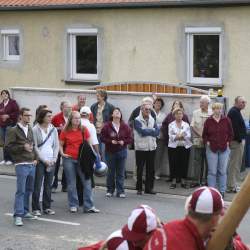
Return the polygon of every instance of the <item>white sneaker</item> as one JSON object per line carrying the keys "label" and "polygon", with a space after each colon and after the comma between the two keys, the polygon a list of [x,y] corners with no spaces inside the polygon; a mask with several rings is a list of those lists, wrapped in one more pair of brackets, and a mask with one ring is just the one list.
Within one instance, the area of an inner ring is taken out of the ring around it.
{"label": "white sneaker", "polygon": [[34,216],[41,216],[41,212],[39,210],[35,210],[32,212]]}
{"label": "white sneaker", "polygon": [[72,213],[76,213],[77,211],[77,207],[70,207],[70,212]]}
{"label": "white sneaker", "polygon": [[55,214],[55,211],[51,209],[46,209],[42,212],[44,212],[44,214],[53,215]]}
{"label": "white sneaker", "polygon": [[21,217],[15,217],[14,220],[15,225],[18,226],[23,226],[23,222]]}
{"label": "white sneaker", "polygon": [[126,197],[125,193],[120,193],[122,194],[118,194],[117,197],[120,198],[126,198]]}
{"label": "white sneaker", "polygon": [[0,162],[0,165],[4,165],[5,163],[5,161],[4,160]]}
{"label": "white sneaker", "polygon": [[84,211],[86,213],[99,213],[100,211],[100,210],[94,207],[93,207],[89,209]]}
{"label": "white sneaker", "polygon": [[155,180],[159,180],[160,178],[160,176],[155,175]]}
{"label": "white sneaker", "polygon": [[5,164],[6,165],[8,166],[13,164],[14,163],[10,161],[6,161]]}
{"label": "white sneaker", "polygon": [[107,198],[109,198],[113,196],[113,194],[109,192],[107,192],[106,195]]}
{"label": "white sneaker", "polygon": [[52,188],[51,192],[54,193],[56,193],[57,188],[56,190],[56,188]]}
{"label": "white sneaker", "polygon": [[29,213],[27,213],[24,215],[24,219],[37,220],[38,218],[39,217],[35,216],[28,212]]}

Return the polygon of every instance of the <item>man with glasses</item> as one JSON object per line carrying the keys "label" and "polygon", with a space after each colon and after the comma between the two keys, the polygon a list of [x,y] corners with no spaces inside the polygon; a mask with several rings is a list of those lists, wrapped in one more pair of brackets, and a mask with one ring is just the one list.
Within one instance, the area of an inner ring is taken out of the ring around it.
{"label": "man with glasses", "polygon": [[144,165],[146,165],[145,193],[150,194],[156,194],[153,189],[154,183],[154,162],[156,146],[156,138],[159,134],[159,129],[155,120],[151,115],[152,105],[146,104],[141,106],[141,111],[139,115],[135,118],[134,123],[134,139],[136,159],[137,171],[137,182],[136,187],[138,195],[142,195],[142,185],[143,183],[142,178]]}
{"label": "man with glasses", "polygon": [[16,176],[17,180],[17,188],[15,196],[14,211],[14,221],[16,226],[22,226],[23,224],[22,219],[36,219],[37,217],[32,215],[29,211],[29,199],[34,187],[35,167],[37,163],[34,148],[34,142],[32,128],[30,127],[31,115],[30,109],[26,108],[22,108],[20,111],[20,119],[16,126],[8,130],[7,134],[6,143],[6,147],[12,158],[15,165]]}

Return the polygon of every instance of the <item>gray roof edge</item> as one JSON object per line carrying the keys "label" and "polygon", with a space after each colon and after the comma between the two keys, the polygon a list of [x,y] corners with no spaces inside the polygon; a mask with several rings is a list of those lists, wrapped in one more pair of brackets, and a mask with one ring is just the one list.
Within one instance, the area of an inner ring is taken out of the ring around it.
{"label": "gray roof edge", "polygon": [[0,6],[0,11],[28,10],[52,10],[75,9],[94,9],[117,8],[149,8],[172,7],[212,7],[235,6],[239,6],[250,5],[250,0],[204,0],[200,1],[196,0],[174,0],[173,1],[169,1],[145,2],[134,2],[128,3],[130,2],[120,3],[110,3],[88,4],[74,4],[64,5],[66,4],[61,5],[29,6]]}

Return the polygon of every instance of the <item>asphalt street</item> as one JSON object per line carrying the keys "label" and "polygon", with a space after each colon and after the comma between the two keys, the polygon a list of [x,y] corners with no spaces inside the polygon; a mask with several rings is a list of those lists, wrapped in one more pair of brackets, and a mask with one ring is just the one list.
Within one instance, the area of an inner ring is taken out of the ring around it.
{"label": "asphalt street", "polygon": [[[13,211],[13,205],[15,189],[15,177],[5,176],[0,176],[0,246],[0,250],[56,250],[54,249],[70,250],[106,238],[110,233],[124,225],[131,210],[140,204],[147,204],[154,208],[161,219],[165,221],[184,217],[184,205],[186,197],[162,194],[137,196],[135,191],[127,191],[127,199],[115,198],[105,198],[105,189],[97,187],[95,191],[95,206],[101,210],[101,214],[84,214],[80,209],[77,214],[72,214],[68,211],[67,204],[67,194],[60,192],[53,194],[53,200],[52,207],[57,213],[52,216],[42,216],[41,220],[31,221],[24,220],[25,225],[22,227],[16,227],[13,223],[13,219],[11,215]],[[238,231],[245,242],[250,243],[250,212],[248,212]]]}

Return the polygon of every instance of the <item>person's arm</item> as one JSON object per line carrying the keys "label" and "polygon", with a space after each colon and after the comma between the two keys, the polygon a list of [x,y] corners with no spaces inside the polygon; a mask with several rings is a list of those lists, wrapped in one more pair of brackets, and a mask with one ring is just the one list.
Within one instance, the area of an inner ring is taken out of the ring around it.
{"label": "person's arm", "polygon": [[32,132],[33,130],[33,132],[34,148],[37,159],[41,161],[47,165],[48,162],[41,156],[38,146],[38,132],[36,127],[33,127]]}
{"label": "person's arm", "polygon": [[16,137],[15,128],[11,128],[7,130],[5,145],[5,146],[10,153],[13,152],[17,151],[24,150],[25,146],[25,143],[21,144],[17,144],[16,141]]}
{"label": "person's arm", "polygon": [[185,141],[186,140],[187,142],[187,140],[191,140],[191,130],[189,125],[187,123],[183,136]]}
{"label": "person's arm", "polygon": [[174,125],[170,123],[168,127],[168,131],[169,141],[173,142],[179,139],[178,138],[178,137],[174,129]]}
{"label": "person's arm", "polygon": [[53,133],[54,137],[53,152],[53,162],[55,163],[57,160],[58,155],[59,151],[59,141],[58,134],[55,128],[54,129]]}
{"label": "person's arm", "polygon": [[108,132],[109,128],[108,127],[108,123],[106,123],[102,129],[101,131],[101,135],[100,137],[101,141],[105,144],[110,144],[112,143],[112,139],[110,137]]}
{"label": "person's arm", "polygon": [[146,128],[144,129],[142,128],[142,124],[137,120],[135,120],[134,123],[134,129],[143,137],[148,136],[152,136],[152,133],[154,129],[150,129]]}
{"label": "person's arm", "polygon": [[232,126],[231,120],[228,118],[227,117],[228,123],[228,141],[227,139],[228,144],[228,146],[233,139],[234,137],[234,132]]}
{"label": "person's arm", "polygon": [[204,124],[204,126],[202,136],[203,141],[205,145],[209,144],[208,137],[208,124],[207,119]]}
{"label": "person's arm", "polygon": [[12,100],[11,103],[11,111],[12,112],[8,113],[9,117],[9,119],[16,122],[18,118],[19,112],[19,108],[17,102],[14,100]]}

